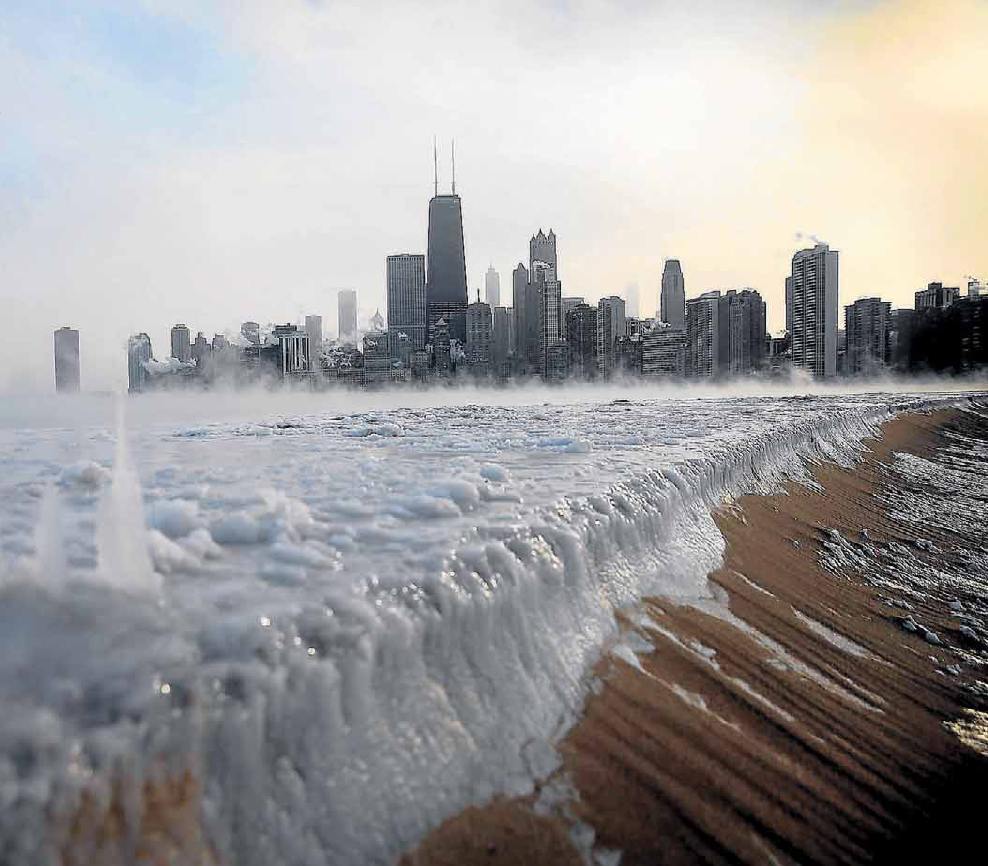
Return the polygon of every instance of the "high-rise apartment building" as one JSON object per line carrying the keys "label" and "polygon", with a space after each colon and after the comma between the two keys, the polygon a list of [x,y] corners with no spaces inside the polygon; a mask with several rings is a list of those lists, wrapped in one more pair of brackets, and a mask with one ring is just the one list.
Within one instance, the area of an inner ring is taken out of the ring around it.
{"label": "high-rise apartment building", "polygon": [[340,341],[346,343],[355,343],[357,334],[357,292],[352,289],[341,289],[338,293],[338,336]]}
{"label": "high-rise apartment building", "polygon": [[873,375],[887,367],[891,361],[892,311],[890,302],[884,302],[880,298],[872,297],[858,300],[845,307],[845,325],[846,343],[845,372],[849,374]]}
{"label": "high-rise apartment building", "polygon": [[189,362],[192,356],[191,349],[190,329],[184,324],[179,323],[173,326],[170,333],[171,353],[171,357],[183,362]]}
{"label": "high-rise apartment building", "polygon": [[625,303],[623,299],[617,296],[610,296],[599,300],[597,310],[597,365],[598,373],[604,377],[610,376],[615,370],[615,346],[618,336],[625,336]]}
{"label": "high-rise apartment building", "polygon": [[565,312],[565,329],[566,341],[569,347],[569,359],[571,375],[580,379],[594,379],[597,372],[597,321],[598,309],[581,303]]}
{"label": "high-rise apartment building", "polygon": [[675,328],[666,323],[658,322],[649,330],[641,334],[641,349],[642,355],[641,370],[643,377],[682,378],[685,374],[686,348],[686,332]]}
{"label": "high-rise apartment building", "polygon": [[686,302],[686,344],[685,375],[690,378],[710,378],[719,376],[727,365],[726,355],[729,351],[728,306],[727,299],[718,291],[710,291]]}
{"label": "high-rise apartment building", "polygon": [[491,265],[486,272],[485,277],[485,301],[493,309],[500,305],[500,278],[499,274]]}
{"label": "high-rise apartment building", "polygon": [[420,254],[395,254],[387,257],[387,317],[389,338],[394,356],[397,357],[398,335],[404,333],[407,337],[412,351],[424,349],[427,342],[427,306],[425,257]]}
{"label": "high-rise apartment building", "polygon": [[915,292],[915,310],[942,309],[949,307],[958,300],[960,293],[959,288],[946,286],[939,282],[931,282],[926,289]]}
{"label": "high-rise apartment building", "polygon": [[728,354],[726,366],[728,372],[733,375],[744,375],[761,368],[764,363],[766,340],[766,305],[757,291],[749,289],[739,291],[729,290],[726,295],[728,318],[727,326],[728,334]]}
{"label": "high-rise apartment building", "polygon": [[80,366],[79,331],[66,326],[54,331],[53,340],[55,387],[57,393],[69,393],[78,392],[80,388]]}
{"label": "high-rise apartment building", "polygon": [[680,262],[676,259],[666,259],[661,279],[659,315],[659,320],[668,324],[673,328],[679,330],[685,330],[685,284]]}
{"label": "high-rise apartment building", "polygon": [[799,250],[792,258],[791,285],[792,303],[791,341],[793,367],[807,372],[817,378],[830,378],[837,374],[838,252],[822,242],[810,249]]}
{"label": "high-rise apartment building", "polygon": [[128,364],[128,390],[132,393],[138,393],[144,391],[149,379],[147,364],[152,360],[152,347],[150,338],[145,332],[131,336],[128,340],[127,352]]}

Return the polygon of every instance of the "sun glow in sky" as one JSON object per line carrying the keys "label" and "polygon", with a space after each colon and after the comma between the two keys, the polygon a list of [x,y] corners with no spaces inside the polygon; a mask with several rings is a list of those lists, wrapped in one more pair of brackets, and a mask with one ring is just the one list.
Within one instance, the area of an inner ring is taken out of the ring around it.
{"label": "sun glow in sky", "polygon": [[504,299],[514,265],[527,258],[527,240],[540,226],[557,231],[564,293],[593,299],[637,285],[642,315],[653,315],[663,258],[681,258],[689,296],[714,288],[755,286],[768,301],[770,328],[783,324],[783,281],[800,233],[817,235],[841,251],[841,304],[876,293],[902,306],[929,280],[963,284],[965,274],[988,277],[988,7],[983,0],[758,3],[573,0],[550,3],[360,2],[47,2],[12,0],[0,12],[0,187],[0,390],[51,389],[51,331],[65,323],[81,329],[83,388],[119,387],[126,381],[125,338],[138,330],[150,332],[157,356],[167,355],[167,329],[178,320],[211,336],[247,320],[289,321],[314,312],[334,331],[337,288],[357,288],[364,319],[384,304],[385,255],[425,249],[426,207],[432,186],[432,137],[440,136],[443,186],[449,139],[455,135],[471,294],[491,262],[501,272]]}

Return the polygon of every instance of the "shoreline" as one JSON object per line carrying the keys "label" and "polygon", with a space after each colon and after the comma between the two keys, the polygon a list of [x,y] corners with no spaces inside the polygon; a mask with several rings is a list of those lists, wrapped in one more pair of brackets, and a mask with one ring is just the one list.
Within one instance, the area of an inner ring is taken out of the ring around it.
{"label": "shoreline", "polygon": [[[825,570],[819,558],[830,533],[882,543],[935,543],[949,550],[950,538],[916,530],[886,513],[879,496],[893,453],[932,454],[962,413],[942,409],[929,414],[906,413],[884,424],[880,440],[866,440],[862,458],[850,471],[828,463],[811,467],[818,490],[790,482],[784,495],[742,497],[714,513],[727,545],[722,566],[709,576],[721,610],[648,598],[623,622],[636,650],[608,655],[597,665],[602,688],[588,698],[580,719],[559,745],[563,766],[529,798],[504,799],[468,809],[441,825],[401,860],[403,866],[456,863],[514,863],[875,862],[962,850],[977,826],[963,796],[967,782],[988,783],[988,760],[966,746],[945,725],[975,703],[953,671],[957,652],[904,630],[904,613],[858,575]],[[956,635],[959,623],[944,599],[917,607],[913,613],[940,635]]]}

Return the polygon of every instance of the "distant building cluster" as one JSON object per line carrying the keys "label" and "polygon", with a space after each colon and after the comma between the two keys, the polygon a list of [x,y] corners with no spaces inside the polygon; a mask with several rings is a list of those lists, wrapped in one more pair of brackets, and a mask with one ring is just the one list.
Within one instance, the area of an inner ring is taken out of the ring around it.
{"label": "distant building cluster", "polygon": [[[440,195],[437,178],[428,209],[426,253],[402,252],[387,256],[385,266],[387,319],[377,312],[363,330],[358,324],[357,292],[349,289],[338,292],[338,339],[324,338],[322,316],[306,315],[304,324],[262,325],[247,320],[236,335],[215,334],[211,340],[180,322],[171,328],[168,358],[156,361],[147,333],[132,335],[126,348],[130,392],[177,387],[206,387],[216,382],[296,381],[312,388],[338,384],[363,387],[409,382],[540,380],[551,382],[637,377],[658,380],[721,380],[752,375],[781,375],[796,369],[820,380],[841,376],[874,376],[888,371],[965,373],[988,365],[988,286],[970,277],[966,293],[935,281],[916,293],[914,309],[896,309],[878,297],[864,297],[845,307],[843,329],[839,322],[839,254],[823,242],[794,253],[785,286],[785,331],[775,336],[766,333],[766,303],[754,288],[710,290],[688,298],[681,261],[667,258],[659,280],[656,316],[639,318],[637,286],[632,311],[620,295],[605,296],[594,304],[564,293],[555,232],[539,229],[529,240],[528,261],[519,262],[511,274],[509,305],[502,305],[500,274],[491,265],[484,276],[484,298],[469,302],[461,198],[456,194],[455,165],[450,193]],[[79,332],[65,326],[54,333],[55,379],[59,393],[80,389]]]}

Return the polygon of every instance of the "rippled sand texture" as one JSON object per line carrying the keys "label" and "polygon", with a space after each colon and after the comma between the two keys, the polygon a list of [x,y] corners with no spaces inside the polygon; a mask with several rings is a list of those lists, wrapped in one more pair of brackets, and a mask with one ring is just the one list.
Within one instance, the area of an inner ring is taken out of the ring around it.
{"label": "rippled sand texture", "polygon": [[466,811],[447,823],[404,859],[407,866],[461,863],[769,863],[960,862],[979,837],[988,761],[974,749],[983,747],[988,591],[984,527],[988,512],[988,418],[983,407],[975,412],[904,416],[885,425],[864,461],[851,470],[820,463],[812,473],[821,490],[790,484],[784,496],[745,496],[718,511],[716,520],[728,543],[723,566],[712,575],[730,614],[715,609],[719,603],[679,605],[655,598],[625,618],[627,638],[598,670],[604,683],[562,745],[563,768],[533,796]]}

